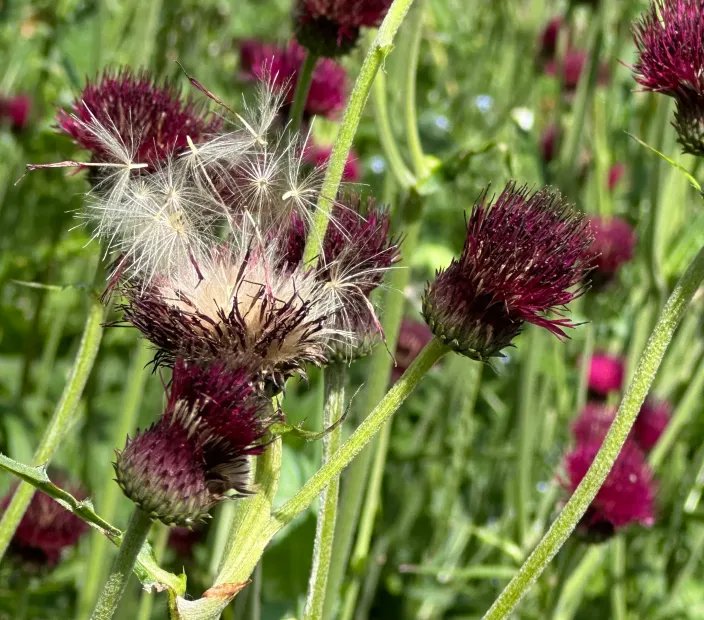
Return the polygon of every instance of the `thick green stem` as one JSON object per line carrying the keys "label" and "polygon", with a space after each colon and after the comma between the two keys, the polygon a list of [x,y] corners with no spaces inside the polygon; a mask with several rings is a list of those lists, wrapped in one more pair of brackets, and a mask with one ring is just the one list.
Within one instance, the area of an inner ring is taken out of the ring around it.
{"label": "thick green stem", "polygon": [[111,620],[119,604],[135,565],[138,554],[146,540],[152,525],[152,520],[150,516],[136,506],[127,528],[123,535],[119,551],[111,570],[110,574],[92,615],[92,620]]}
{"label": "thick green stem", "polygon": [[[127,436],[135,431],[140,406],[148,373],[145,368],[154,353],[146,340],[140,339],[132,355],[132,361],[124,391],[122,408],[120,417],[114,428],[111,446],[123,446]],[[78,618],[88,618],[94,605],[107,568],[106,557],[108,550],[107,539],[102,536],[95,536],[92,543],[85,583],[81,591]],[[109,522],[114,522],[119,501],[123,494],[118,484],[108,484],[105,490],[105,495],[99,497],[102,517]],[[106,478],[110,477],[106,470]]]}
{"label": "thick green stem", "polygon": [[[328,574],[331,561],[338,503],[339,476],[335,476],[320,495],[320,508],[317,522],[312,569],[308,589],[308,594],[303,616],[303,620],[318,620],[322,618]],[[325,386],[325,402],[323,420],[323,428],[329,428],[344,414],[345,397],[346,369],[340,364],[333,364],[326,369],[324,378]],[[339,448],[341,439],[341,425],[326,435],[323,441],[323,464],[327,463]]]}
{"label": "thick green stem", "polygon": [[678,283],[663,310],[651,336],[609,431],[588,472],[547,533],[513,579],[501,594],[484,617],[487,620],[497,620],[508,616],[567,539],[589,506],[606,478],[620,451],[647,395],[666,350],[679,323],[696,290],[704,278],[704,251],[703,247]]}
{"label": "thick green stem", "polygon": [[412,392],[420,380],[437,361],[451,349],[434,338],[423,350],[384,398],[326,464],[317,471],[294,497],[272,515],[279,522],[281,527],[288,523],[308,507],[325,487],[352,461]]}
{"label": "thick green stem", "polygon": [[[33,465],[47,465],[57,450],[79,402],[97,355],[102,335],[103,308],[96,299],[91,305],[71,375],[42,439],[33,457]],[[0,522],[0,560],[3,556],[35,492],[34,487],[24,481],[17,488],[7,509],[4,513]]]}
{"label": "thick green stem", "polygon": [[368,52],[356,81],[329,161],[325,178],[321,190],[314,222],[306,244],[303,259],[305,263],[311,262],[319,255],[320,249],[329,221],[329,215],[341,181],[345,165],[368,97],[377,72],[392,49],[394,37],[414,0],[394,0],[389,9]]}
{"label": "thick green stem", "polygon": [[304,61],[299,71],[295,89],[293,101],[289,116],[289,128],[292,135],[297,134],[300,129],[315,67],[319,57],[307,50]]}
{"label": "thick green stem", "polygon": [[[157,563],[160,563],[167,547],[170,530],[169,527],[157,522],[157,532],[153,547],[154,557]],[[150,620],[152,617],[152,611],[156,594],[155,592],[146,590],[142,592],[138,616],[138,620]]]}
{"label": "thick green stem", "polygon": [[[333,558],[329,573],[325,607],[323,618],[330,619],[338,600],[356,527],[371,462],[374,453],[371,446],[364,450],[351,464],[344,478],[341,494],[333,550]],[[404,291],[410,278],[410,268],[393,270],[390,275],[388,286],[383,307],[382,324],[389,350],[395,350],[405,305]],[[372,355],[362,411],[371,411],[383,398],[389,384],[393,360],[384,347],[377,347]],[[414,222],[407,230],[407,235],[401,247],[402,257],[402,264],[410,261],[416,246],[419,233],[419,222]]]}

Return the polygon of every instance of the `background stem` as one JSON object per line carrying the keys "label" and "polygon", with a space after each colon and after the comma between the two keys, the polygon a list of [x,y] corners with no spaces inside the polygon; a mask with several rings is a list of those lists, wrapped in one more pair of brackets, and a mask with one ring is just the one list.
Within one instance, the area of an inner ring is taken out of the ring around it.
{"label": "background stem", "polygon": [[299,72],[295,88],[294,97],[289,117],[289,129],[292,135],[296,135],[300,130],[315,67],[319,57],[307,50],[306,55]]}
{"label": "background stem", "polygon": [[606,478],[622,447],[647,395],[666,350],[679,323],[696,290],[704,278],[704,248],[702,248],[679,282],[666,304],[651,336],[609,431],[588,472],[554,523],[533,552],[484,617],[487,620],[497,620],[508,616],[567,539],[585,512]]}

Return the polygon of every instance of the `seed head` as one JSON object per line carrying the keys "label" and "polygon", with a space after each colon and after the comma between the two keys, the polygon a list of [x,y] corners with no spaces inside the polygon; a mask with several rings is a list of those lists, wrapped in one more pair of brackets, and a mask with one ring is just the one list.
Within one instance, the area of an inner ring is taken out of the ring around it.
{"label": "seed head", "polygon": [[[293,39],[286,47],[280,47],[249,39],[240,45],[241,54],[240,58],[244,76],[262,80],[269,76],[274,87],[284,93],[284,103],[288,106],[293,102],[294,90],[292,86],[296,84],[307,51]],[[334,118],[344,109],[346,90],[346,73],[342,67],[330,59],[322,59],[316,64],[304,110],[304,118],[307,120],[316,115]]]}
{"label": "seed head", "polygon": [[591,394],[601,397],[605,397],[611,392],[617,392],[621,390],[625,373],[625,360],[621,357],[604,353],[595,353],[589,361],[588,388]]}
{"label": "seed head", "polygon": [[123,163],[121,159],[115,156],[113,142],[122,145],[133,155],[134,161],[156,166],[170,156],[188,148],[187,135],[195,142],[219,128],[219,120],[207,114],[205,110],[190,99],[181,99],[178,89],[166,82],[160,83],[147,72],[134,73],[124,68],[117,71],[108,70],[89,83],[73,104],[70,113],[60,110],[57,119],[59,128],[74,139],[79,146],[90,151],[95,162]]}
{"label": "seed head", "polygon": [[652,398],[647,398],[643,405],[634,424],[633,431],[634,439],[643,450],[648,452],[654,448],[670,421],[672,408],[669,402]]}
{"label": "seed head", "polygon": [[243,496],[249,494],[249,456],[264,451],[269,426],[275,418],[268,402],[252,385],[248,371],[243,368],[232,369],[218,363],[203,367],[178,360],[175,365],[166,408],[160,420],[145,431],[128,440],[123,451],[118,452],[114,466],[118,483],[127,497],[151,516],[168,525],[190,526],[207,518],[209,509],[230,495]]}
{"label": "seed head", "polygon": [[[625,444],[614,465],[591,505],[578,525],[577,531],[588,541],[601,542],[618,530],[633,523],[649,526],[654,524],[654,500],[655,488],[652,472],[648,466],[643,454],[636,444],[629,440]],[[568,478],[565,486],[573,493],[586,474],[600,447],[599,441],[594,443],[580,444],[566,456],[565,462]]]}
{"label": "seed head", "polygon": [[617,217],[610,217],[590,216],[588,220],[593,236],[593,241],[590,247],[594,268],[592,275],[596,284],[602,286],[609,283],[614,277],[620,267],[632,260],[637,240],[636,231],[624,220]]}
{"label": "seed head", "polygon": [[[23,562],[26,568],[37,570],[50,569],[57,565],[64,550],[74,546],[83,534],[89,530],[85,522],[63,507],[52,498],[38,490],[34,495],[31,502],[11,540],[12,553]],[[79,500],[85,499],[85,493],[81,488],[68,485],[63,481],[61,476],[54,476],[58,486],[64,488]],[[9,494],[2,502],[1,507],[3,511],[8,507],[13,494]]]}
{"label": "seed head", "polygon": [[380,24],[393,0],[299,0],[296,11],[296,38],[305,47],[318,56],[333,57],[347,54],[357,43],[360,27],[375,27]]}
{"label": "seed head", "polygon": [[[497,200],[492,200],[486,191],[480,196],[467,222],[467,236],[461,256],[453,260],[449,267],[437,273],[435,281],[427,285],[423,301],[423,315],[435,336],[458,352],[478,360],[485,360],[500,353],[520,331],[525,321],[544,327],[560,338],[566,337],[564,329],[576,326],[560,314],[568,303],[584,292],[582,282],[589,265],[588,248],[590,241],[587,224],[558,194],[545,189],[531,194],[527,187],[518,188],[510,182]],[[547,318],[547,312],[555,312],[560,318]]]}

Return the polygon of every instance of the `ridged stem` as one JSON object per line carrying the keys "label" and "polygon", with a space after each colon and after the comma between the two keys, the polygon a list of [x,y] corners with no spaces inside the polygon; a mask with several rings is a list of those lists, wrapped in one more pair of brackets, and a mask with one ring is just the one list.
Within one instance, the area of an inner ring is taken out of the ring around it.
{"label": "ridged stem", "polygon": [[90,620],[110,620],[116,611],[133,570],[139,552],[146,540],[153,522],[150,516],[139,508],[135,507],[126,530],[123,535],[119,550],[106,583],[92,615]]}
{"label": "ridged stem", "polygon": [[[320,507],[317,520],[312,569],[308,589],[308,594],[302,620],[318,620],[322,619],[328,574],[331,561],[338,504],[339,478],[338,474],[320,494]],[[324,374],[325,392],[325,402],[323,418],[323,428],[331,427],[343,414],[345,403],[346,368],[339,364],[334,364],[327,367]],[[323,438],[323,464],[327,463],[339,448],[341,439],[341,426],[338,426]]]}
{"label": "ridged stem", "polygon": [[314,222],[306,244],[303,259],[304,263],[312,262],[319,254],[329,221],[329,217],[342,177],[345,165],[367,100],[373,83],[379,69],[392,49],[394,37],[414,0],[394,0],[389,9],[367,54],[355,83],[332,151],[318,202]]}
{"label": "ridged stem", "polygon": [[[97,355],[103,331],[102,324],[104,309],[96,299],[91,304],[78,351],[74,363],[71,375],[64,389],[63,393],[33,458],[33,465],[43,466],[49,463],[57,450],[79,402]],[[22,481],[17,488],[8,507],[0,520],[0,560],[3,556],[35,492],[34,486]]]}
{"label": "ridged stem", "polygon": [[586,475],[549,530],[512,580],[498,598],[484,617],[487,620],[497,620],[507,617],[539,576],[572,532],[593,500],[609,473],[622,447],[646,397],[668,346],[679,323],[696,290],[704,278],[704,247],[699,252],[679,282],[665,305],[641,358],[609,431],[600,449]]}

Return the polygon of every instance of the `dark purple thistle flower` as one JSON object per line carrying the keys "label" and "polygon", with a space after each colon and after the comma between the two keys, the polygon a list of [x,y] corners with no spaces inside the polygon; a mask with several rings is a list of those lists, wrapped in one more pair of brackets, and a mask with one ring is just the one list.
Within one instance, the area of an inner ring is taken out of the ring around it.
{"label": "dark purple thistle flower", "polygon": [[549,163],[553,161],[558,153],[560,133],[559,127],[553,123],[547,127],[540,136],[540,151],[542,158],[545,163]]}
{"label": "dark purple thistle flower", "polygon": [[617,407],[598,402],[588,402],[582,410],[578,418],[573,422],[571,430],[578,444],[583,445],[594,443],[600,444],[606,435],[615,417],[617,411]]}
{"label": "dark purple thistle flower", "polygon": [[557,16],[551,19],[544,28],[541,34],[539,43],[540,45],[540,55],[543,59],[548,60],[553,59],[556,55],[559,34],[563,24],[562,17]]}
{"label": "dark purple thistle flower", "polygon": [[252,369],[262,386],[281,386],[291,374],[305,374],[306,363],[323,364],[329,334],[325,326],[330,317],[330,307],[325,299],[323,283],[316,279],[316,272],[301,269],[283,270],[260,251],[249,250],[237,251],[222,247],[213,250],[211,256],[201,259],[192,269],[159,277],[147,285],[135,280],[118,282],[118,288],[128,301],[123,307],[125,320],[139,329],[158,349],[156,364],[172,365],[178,356],[204,364],[223,362],[234,368],[245,364]]}
{"label": "dark purple thistle flower", "polygon": [[193,554],[193,550],[196,545],[204,541],[207,528],[197,526],[193,528],[179,527],[174,527],[169,530],[167,546],[175,551],[181,560],[186,560],[192,558]]}
{"label": "dark purple thistle flower", "polygon": [[107,71],[90,83],[72,105],[71,114],[63,110],[59,111],[57,118],[59,128],[74,139],[79,146],[90,151],[95,162],[122,163],[116,160],[114,152],[94,129],[96,124],[102,127],[108,137],[127,148],[136,162],[145,163],[154,166],[172,155],[188,149],[187,136],[196,143],[220,127],[220,121],[190,99],[181,99],[179,90],[166,82],[159,83],[147,72],[134,73],[127,68],[116,71]]}
{"label": "dark purple thistle flower", "polygon": [[[589,267],[588,247],[591,241],[587,224],[581,216],[557,194],[546,188],[531,194],[527,187],[517,188],[512,181],[497,199],[492,200],[486,190],[482,193],[467,221],[467,236],[461,256],[453,260],[448,268],[437,273],[435,281],[427,285],[423,301],[423,316],[436,337],[456,351],[477,360],[484,360],[498,355],[520,331],[525,321],[545,328],[560,338],[566,337],[564,329],[576,326],[560,314],[568,303],[584,292],[582,281]],[[559,314],[558,319],[544,316],[549,312]]]}
{"label": "dark purple thistle flower", "polygon": [[[545,67],[546,75],[559,76],[565,89],[569,92],[575,91],[587,62],[587,53],[579,50],[569,50],[563,58],[554,60],[548,63]],[[607,84],[610,78],[607,65],[602,64],[598,66],[597,83],[601,85]]]}
{"label": "dark purple thistle flower", "polygon": [[643,405],[634,424],[633,431],[633,435],[635,440],[644,451],[648,452],[654,448],[671,419],[672,408],[669,402],[651,398],[647,398]]}
{"label": "dark purple thistle flower", "polygon": [[621,390],[623,384],[625,373],[625,359],[621,357],[604,353],[595,353],[589,361],[588,386],[589,391],[593,394],[602,397],[606,396],[612,392],[617,392]]}
{"label": "dark purple thistle flower", "polygon": [[[243,74],[248,79],[270,79],[276,88],[287,91],[284,102],[288,106],[293,102],[294,88],[306,55],[306,50],[293,40],[284,48],[248,39],[240,44],[240,57]],[[307,119],[315,115],[334,118],[344,109],[346,96],[346,73],[343,67],[329,59],[320,59],[315,67],[303,115]]]}
{"label": "dark purple thistle flower", "polygon": [[[607,538],[616,531],[633,523],[638,523],[645,526],[652,526],[654,522],[654,504],[655,486],[652,472],[648,466],[643,453],[634,442],[627,440],[613,467],[589,508],[577,526],[577,533],[588,541],[599,542]],[[600,441],[586,444],[580,444],[564,458],[568,477],[564,486],[573,493],[586,474],[600,447]]]}
{"label": "dark purple thistle flower", "polygon": [[[57,565],[64,550],[76,545],[81,536],[89,530],[88,525],[53,499],[41,491],[37,491],[15,532],[11,541],[11,548],[15,556],[25,563],[28,568],[37,569],[50,569]],[[64,488],[79,500],[85,499],[86,495],[81,488],[67,486],[59,477],[56,485]],[[1,502],[3,512],[11,502],[12,493]]]}
{"label": "dark purple thistle flower", "polygon": [[230,369],[218,364],[201,367],[178,360],[175,365],[166,408],[161,418],[147,430],[128,439],[123,451],[118,452],[114,466],[118,483],[127,497],[148,514],[168,525],[190,526],[206,519],[210,508],[230,495],[231,490],[238,496],[250,494],[248,456],[261,453],[265,449],[269,427],[275,418],[268,401],[252,386],[249,373],[243,369]]}
{"label": "dark purple thistle flower", "polygon": [[605,284],[612,280],[619,268],[633,259],[637,238],[635,231],[625,220],[617,217],[608,217],[590,216],[588,219],[593,236],[593,242],[590,248],[590,252],[593,257],[594,270],[592,276],[598,284]]}
{"label": "dark purple thistle flower", "polygon": [[28,95],[16,95],[8,98],[0,97],[0,119],[6,119],[12,129],[19,131],[23,130],[27,126],[32,105],[32,98]]}
{"label": "dark purple thistle flower", "polygon": [[433,335],[428,326],[424,323],[410,319],[403,319],[400,328],[395,354],[395,359],[396,363],[392,370],[392,382],[395,383],[402,375],[421,351],[432,339]]}
{"label": "dark purple thistle flower", "polygon": [[[304,154],[305,160],[315,167],[325,169],[332,153],[332,147],[325,147],[312,144],[305,149]],[[349,154],[343,170],[342,182],[356,183],[361,180],[361,169],[355,152],[352,149]]]}
{"label": "dark purple thistle flower", "polygon": [[348,53],[357,43],[360,27],[377,27],[385,16],[393,0],[299,0],[296,12],[296,37],[300,43],[316,55],[327,57],[334,57]]}

